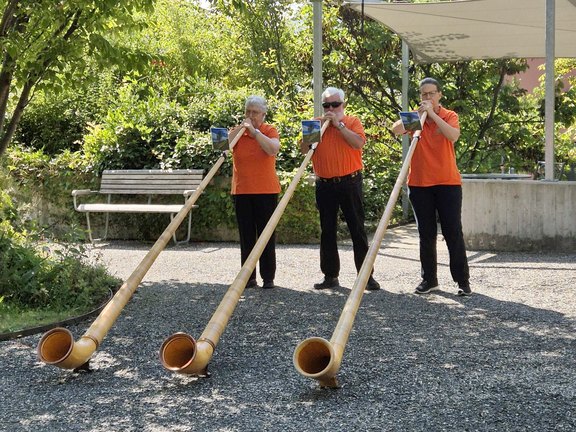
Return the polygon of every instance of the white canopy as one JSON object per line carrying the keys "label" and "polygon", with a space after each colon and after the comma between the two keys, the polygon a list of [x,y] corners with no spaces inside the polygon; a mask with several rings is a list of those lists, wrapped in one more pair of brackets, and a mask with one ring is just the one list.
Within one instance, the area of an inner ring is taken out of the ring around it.
{"label": "white canopy", "polygon": [[[471,0],[451,2],[414,4],[373,1],[364,1],[364,13],[398,34],[408,45],[416,62],[423,63],[461,61],[477,59],[519,58],[546,58],[545,39],[546,17],[546,0]],[[576,58],[576,0],[555,0],[555,57],[563,57]],[[352,8],[360,11],[362,7],[360,1],[350,2]]]}

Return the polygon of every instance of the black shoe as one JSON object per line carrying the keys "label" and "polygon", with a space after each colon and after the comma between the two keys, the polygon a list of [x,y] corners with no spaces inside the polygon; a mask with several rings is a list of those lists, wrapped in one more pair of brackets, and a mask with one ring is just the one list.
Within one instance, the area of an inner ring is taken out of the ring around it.
{"label": "black shoe", "polygon": [[426,294],[439,289],[438,286],[438,282],[436,281],[429,282],[429,281],[424,280],[416,287],[415,292],[417,294]]}
{"label": "black shoe", "polygon": [[468,296],[472,295],[472,292],[470,287],[469,282],[460,282],[459,284],[459,288],[457,294],[459,296]]}
{"label": "black shoe", "polygon": [[314,288],[317,289],[321,289],[334,288],[339,286],[339,281],[337,277],[329,277],[325,276],[324,280],[322,282],[314,284]]}
{"label": "black shoe", "polygon": [[380,285],[371,275],[366,286],[366,290],[371,291],[381,290],[380,289]]}
{"label": "black shoe", "polygon": [[250,279],[247,283],[245,287],[246,288],[258,288],[258,285],[256,279]]}
{"label": "black shoe", "polygon": [[275,288],[275,285],[273,280],[264,280],[263,283],[262,288],[265,289],[270,289]]}

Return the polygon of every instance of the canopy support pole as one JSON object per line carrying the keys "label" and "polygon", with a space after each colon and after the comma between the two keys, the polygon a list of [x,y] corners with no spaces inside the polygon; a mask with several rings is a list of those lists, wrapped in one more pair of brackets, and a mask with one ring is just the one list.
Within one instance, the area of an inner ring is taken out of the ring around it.
{"label": "canopy support pole", "polygon": [[[402,39],[402,89],[401,102],[403,111],[409,111],[409,106],[408,92],[409,90],[409,48],[407,43]],[[409,204],[407,183],[406,182],[403,186],[402,203],[403,219],[407,221],[409,213]],[[402,137],[402,160],[404,161],[406,158],[410,144],[408,135],[404,134]]]}
{"label": "canopy support pole", "polygon": [[546,0],[546,23],[545,30],[546,34],[545,41],[546,58],[545,67],[545,181],[554,181],[554,169],[555,165],[554,150],[554,126],[555,118],[554,114],[555,106],[555,68],[554,64],[555,56],[555,0]]}
{"label": "canopy support pole", "polygon": [[321,106],[322,100],[321,101],[323,83],[322,76],[322,0],[313,0],[313,80],[314,102],[314,117],[321,117],[323,113]]}

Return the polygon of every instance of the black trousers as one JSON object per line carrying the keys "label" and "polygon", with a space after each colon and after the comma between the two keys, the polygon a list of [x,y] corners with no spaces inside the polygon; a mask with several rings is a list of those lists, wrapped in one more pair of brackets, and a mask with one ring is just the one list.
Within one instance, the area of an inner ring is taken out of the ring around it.
{"label": "black trousers", "polygon": [[[235,210],[239,232],[241,252],[241,264],[243,265],[247,259],[256,243],[257,239],[261,234],[268,222],[276,207],[278,198],[278,194],[243,194],[241,195],[234,195]],[[259,260],[259,264],[260,274],[263,280],[274,280],[276,269],[275,238],[275,233],[273,233],[262,253]],[[256,268],[251,276],[251,280],[256,278]]]}
{"label": "black trousers", "polygon": [[469,278],[469,270],[461,222],[462,190],[461,186],[447,186],[441,185],[428,187],[409,187],[409,196],[415,215],[419,233],[420,247],[421,275],[423,279],[432,282],[437,280],[437,215],[440,222],[441,229],[446,242],[449,253],[451,275],[454,281],[459,283],[468,282]]}
{"label": "black trousers", "polygon": [[350,233],[353,245],[354,258],[356,269],[360,270],[368,250],[368,243],[364,225],[365,217],[363,202],[363,185],[362,174],[361,173],[351,178],[346,178],[339,182],[327,182],[320,180],[316,180],[316,203],[319,211],[321,228],[320,251],[320,268],[326,277],[338,277],[340,269],[340,262],[337,244],[337,230],[339,209],[341,209]]}

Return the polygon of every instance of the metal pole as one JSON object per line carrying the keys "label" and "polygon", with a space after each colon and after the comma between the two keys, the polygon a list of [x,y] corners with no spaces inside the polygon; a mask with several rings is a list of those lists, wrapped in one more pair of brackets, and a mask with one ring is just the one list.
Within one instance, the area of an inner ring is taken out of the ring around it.
{"label": "metal pole", "polygon": [[[409,78],[409,48],[406,42],[402,39],[402,89],[401,102],[403,111],[408,111],[408,100]],[[402,203],[403,217],[405,221],[408,218],[409,210],[409,204],[407,184],[403,185]],[[404,161],[408,152],[410,142],[409,142],[409,135],[402,135],[402,160]]]}
{"label": "metal pole", "polygon": [[554,180],[554,169],[555,165],[554,148],[554,130],[555,88],[554,84],[555,76],[555,68],[554,64],[555,56],[555,0],[546,0],[546,29],[545,48],[546,52],[545,73],[545,180],[550,181]]}
{"label": "metal pole", "polygon": [[320,117],[323,113],[321,106],[321,98],[323,85],[322,78],[322,0],[313,0],[313,79],[314,101],[314,117]]}

